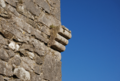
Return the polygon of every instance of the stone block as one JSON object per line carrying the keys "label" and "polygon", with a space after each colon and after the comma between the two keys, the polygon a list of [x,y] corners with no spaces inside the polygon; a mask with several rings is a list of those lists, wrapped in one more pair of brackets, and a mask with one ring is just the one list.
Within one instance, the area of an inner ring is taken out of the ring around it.
{"label": "stone block", "polygon": [[12,64],[16,64],[14,65],[19,66],[21,62],[20,56],[19,55],[15,55],[15,56],[12,60]]}
{"label": "stone block", "polygon": [[11,50],[6,50],[10,58],[13,57],[14,57],[15,53]]}
{"label": "stone block", "polygon": [[[45,58],[45,59],[42,69],[43,69],[43,73],[44,79],[46,79],[52,81],[57,81],[59,80],[55,80],[58,78],[62,76],[58,76],[58,74],[61,75],[61,62],[60,61],[56,61],[51,54],[47,54]],[[55,78],[56,76],[57,78]]]}
{"label": "stone block", "polygon": [[20,79],[25,81],[30,80],[30,73],[23,68],[22,67],[18,67],[14,69],[14,75],[15,75]]}
{"label": "stone block", "polygon": [[13,50],[19,50],[20,46],[16,43],[12,41],[11,41],[8,46],[10,47],[8,48],[11,48]]}
{"label": "stone block", "polygon": [[6,62],[0,61],[0,74],[3,75],[8,76],[12,76],[13,74],[12,70],[12,66],[7,64]]}
{"label": "stone block", "polygon": [[60,9],[60,0],[47,0],[51,6],[52,7],[51,10],[51,14],[52,14],[59,20],[61,20]]}
{"label": "stone block", "polygon": [[2,75],[0,75],[0,81],[4,81],[4,79]]}
{"label": "stone block", "polygon": [[4,38],[4,37],[0,35],[0,44],[7,44],[7,42]]}
{"label": "stone block", "polygon": [[53,41],[53,44],[51,46],[52,48],[60,52],[61,52],[65,51],[66,47],[62,44],[56,41]]}
{"label": "stone block", "polygon": [[50,13],[50,7],[48,3],[46,2],[48,1],[40,0],[35,0],[35,2],[38,6],[39,4],[39,7],[42,7],[46,12]]}
{"label": "stone block", "polygon": [[31,81],[42,81],[41,77],[39,77],[41,76],[34,73],[31,73]]}
{"label": "stone block", "polygon": [[42,65],[44,61],[44,57],[41,56],[41,57],[37,55],[35,57],[35,61],[38,65]]}
{"label": "stone block", "polygon": [[26,70],[30,72],[34,72],[33,71],[29,65],[23,61],[22,60],[20,66],[24,68]]}
{"label": "stone block", "polygon": [[41,66],[37,65],[35,65],[33,69],[33,70],[36,74],[40,75],[41,71]]}
{"label": "stone block", "polygon": [[17,0],[5,0],[5,1],[15,7],[18,5],[16,3],[19,1]]}
{"label": "stone block", "polygon": [[48,15],[43,12],[42,12],[38,18],[38,22],[42,22],[44,24],[49,27],[52,25],[58,26],[61,25],[61,22],[54,17],[50,15]]}
{"label": "stone block", "polygon": [[4,0],[0,0],[0,6],[5,7],[6,7],[5,1]]}
{"label": "stone block", "polygon": [[67,45],[68,44],[68,40],[62,36],[58,34],[57,35],[55,39],[57,41],[64,45]]}
{"label": "stone block", "polygon": [[0,58],[1,60],[8,61],[9,60],[9,56],[7,52],[4,50],[6,49],[0,48]]}
{"label": "stone block", "polygon": [[35,56],[33,52],[26,51],[27,54],[30,59],[34,59]]}
{"label": "stone block", "polygon": [[24,0],[25,5],[27,10],[31,12],[33,15],[38,16],[39,16],[40,12],[40,9],[37,7],[36,6],[32,0]]}

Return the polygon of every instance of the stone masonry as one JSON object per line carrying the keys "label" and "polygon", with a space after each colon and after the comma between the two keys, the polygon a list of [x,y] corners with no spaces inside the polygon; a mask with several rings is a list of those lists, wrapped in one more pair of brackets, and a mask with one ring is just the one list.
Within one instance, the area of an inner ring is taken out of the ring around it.
{"label": "stone masonry", "polygon": [[61,25],[60,12],[60,0],[0,0],[0,81],[61,81],[61,54],[65,49],[65,47],[68,43],[68,39],[72,38],[71,37],[71,31],[70,31],[65,27]]}

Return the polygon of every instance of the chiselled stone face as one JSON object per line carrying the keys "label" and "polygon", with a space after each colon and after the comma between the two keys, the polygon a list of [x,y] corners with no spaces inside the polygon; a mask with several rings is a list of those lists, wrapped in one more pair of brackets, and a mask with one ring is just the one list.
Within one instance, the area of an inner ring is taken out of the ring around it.
{"label": "chiselled stone face", "polygon": [[61,26],[60,15],[60,0],[0,0],[0,81],[61,81],[61,53],[59,52],[65,51],[65,47],[68,43],[68,39],[72,38],[71,37],[71,33],[68,29],[63,26]]}

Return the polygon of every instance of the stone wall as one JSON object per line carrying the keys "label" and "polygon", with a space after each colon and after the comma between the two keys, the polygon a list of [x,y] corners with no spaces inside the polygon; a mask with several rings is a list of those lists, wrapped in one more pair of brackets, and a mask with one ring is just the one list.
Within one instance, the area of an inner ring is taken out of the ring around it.
{"label": "stone wall", "polygon": [[72,38],[71,37],[71,32],[65,27],[61,25],[60,16],[60,0],[0,0],[0,81],[61,81],[61,52],[65,50],[65,46],[68,44],[68,39]]}

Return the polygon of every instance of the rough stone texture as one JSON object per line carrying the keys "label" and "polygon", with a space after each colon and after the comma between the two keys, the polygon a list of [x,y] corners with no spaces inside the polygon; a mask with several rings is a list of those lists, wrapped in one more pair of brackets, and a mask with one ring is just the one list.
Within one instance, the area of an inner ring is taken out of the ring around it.
{"label": "rough stone texture", "polygon": [[61,53],[59,52],[65,51],[65,47],[68,43],[68,39],[72,38],[71,37],[71,31],[70,31],[65,27],[61,25],[60,16],[60,0],[0,0],[0,81],[61,81]]}
{"label": "rough stone texture", "polygon": [[0,75],[0,81],[4,81],[3,77],[4,76]]}
{"label": "rough stone texture", "polygon": [[22,80],[26,80],[24,81],[30,80],[30,73],[25,70],[24,68],[20,67],[16,68],[15,67],[14,74],[15,75]]}
{"label": "rough stone texture", "polygon": [[6,61],[10,60],[9,59],[9,56],[5,50],[4,49],[0,49],[0,59]]}

